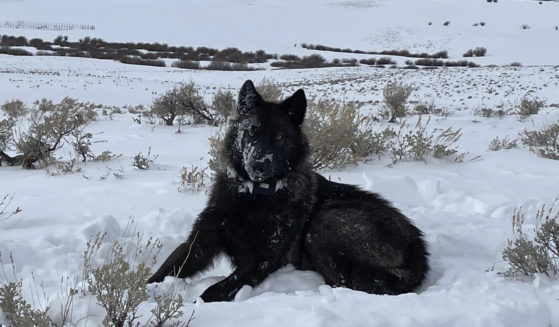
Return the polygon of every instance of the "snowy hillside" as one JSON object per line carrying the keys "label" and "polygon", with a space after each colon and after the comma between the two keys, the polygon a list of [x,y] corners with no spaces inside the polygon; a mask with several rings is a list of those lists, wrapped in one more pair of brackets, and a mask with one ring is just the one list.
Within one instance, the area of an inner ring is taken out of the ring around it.
{"label": "snowy hillside", "polygon": [[370,51],[405,49],[411,52],[432,52],[447,50],[451,58],[460,58],[466,50],[477,47],[488,48],[488,54],[481,64],[507,64],[518,61],[526,65],[557,64],[556,45],[559,41],[559,6],[553,1],[505,0],[497,2],[458,0],[435,1],[431,0],[364,0],[350,1],[310,0],[304,1],[244,0],[168,1],[164,3],[152,1],[119,1],[101,0],[93,2],[60,0],[48,0],[1,1],[0,20],[13,21],[89,24],[95,26],[95,30],[53,31],[10,29],[1,29],[2,34],[22,35],[52,39],[59,35],[67,35],[74,39],[86,36],[102,38],[108,41],[157,42],[173,45],[202,46],[223,48],[233,46],[245,51],[263,49],[269,52],[304,54],[304,50],[293,46],[303,43],[319,44]]}
{"label": "snowy hillside", "polygon": [[[508,269],[500,254],[513,234],[511,220],[515,208],[523,208],[531,218],[544,202],[550,205],[559,194],[559,161],[537,157],[523,145],[508,150],[488,151],[489,144],[496,136],[514,139],[525,129],[533,129],[559,120],[559,2],[455,0],[297,1],[248,0],[166,1],[135,1],[0,0],[0,20],[84,24],[95,25],[95,30],[54,31],[0,27],[0,34],[50,39],[67,34],[73,41],[89,35],[109,41],[156,42],[187,46],[236,47],[244,51],[264,50],[269,53],[305,55],[317,52],[328,58],[370,58],[366,55],[305,50],[299,44],[307,43],[373,51],[404,49],[414,52],[448,51],[451,60],[460,60],[467,49],[484,46],[488,55],[471,59],[483,67],[406,70],[365,66],[311,69],[228,72],[128,65],[109,60],[41,56],[23,57],[0,54],[0,104],[18,98],[31,107],[34,100],[45,98],[58,102],[66,96],[109,106],[150,105],[154,98],[180,83],[193,81],[200,86],[207,103],[218,90],[237,92],[244,81],[271,78],[282,86],[285,96],[302,87],[309,97],[362,102],[364,112],[378,113],[382,106],[382,88],[392,80],[416,86],[409,100],[409,107],[420,103],[446,109],[448,116],[432,115],[429,128],[462,128],[463,135],[457,144],[460,152],[468,152],[463,163],[430,158],[425,162],[400,162],[391,166],[389,158],[374,159],[340,170],[321,170],[320,174],[382,194],[423,230],[430,249],[432,271],[420,292],[394,296],[379,296],[325,285],[320,274],[284,267],[253,289],[247,286],[238,293],[234,303],[193,303],[206,288],[230,273],[226,259],[217,260],[214,268],[188,281],[168,278],[163,284],[150,286],[150,298],[140,306],[140,322],[146,322],[155,303],[154,295],[175,287],[185,300],[185,320],[195,310],[192,326],[559,326],[559,282],[544,276],[513,280],[498,274]],[[85,129],[93,134],[93,153],[109,150],[122,156],[111,161],[79,163],[80,173],[51,176],[44,169],[24,170],[19,167],[0,167],[0,200],[5,193],[14,197],[6,209],[20,207],[23,211],[8,218],[0,217],[0,247],[3,269],[11,279],[10,253],[15,261],[17,278],[23,279],[23,293],[35,307],[50,306],[54,318],[58,320],[64,295],[60,278],[80,281],[86,242],[100,232],[107,232],[104,249],[116,238],[133,243],[136,235],[125,227],[132,217],[135,231],[158,238],[163,245],[157,266],[186,237],[197,214],[204,208],[211,179],[200,192],[178,192],[181,166],[207,166],[209,146],[208,139],[218,128],[204,125],[182,126],[182,133],[176,134],[177,127],[133,122],[137,115],[126,113],[101,115]],[[540,113],[521,120],[517,114],[486,118],[478,114],[481,108],[514,109],[526,94],[546,101]],[[100,326],[104,311],[88,297],[75,297],[71,326]],[[132,166],[133,156],[149,150],[158,157],[146,172]],[[416,124],[417,114],[406,117],[410,125]],[[66,158],[72,155],[66,149],[57,154]],[[536,221],[529,217],[527,225],[533,227]],[[507,65],[519,61],[523,66]],[[6,323],[0,311],[0,323]]]}

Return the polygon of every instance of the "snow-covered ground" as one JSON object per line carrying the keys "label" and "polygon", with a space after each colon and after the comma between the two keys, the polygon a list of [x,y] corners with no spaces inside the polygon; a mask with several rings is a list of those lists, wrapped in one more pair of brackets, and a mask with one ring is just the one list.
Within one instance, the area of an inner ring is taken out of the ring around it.
{"label": "snow-covered ground", "polygon": [[[195,309],[195,326],[559,326],[559,282],[538,275],[534,280],[509,280],[498,274],[507,268],[500,255],[512,234],[511,215],[521,205],[530,218],[542,203],[551,203],[559,194],[559,162],[536,157],[523,147],[495,152],[488,151],[489,142],[496,136],[516,138],[519,132],[559,119],[559,30],[559,2],[503,1],[496,3],[465,0],[429,1],[270,1],[172,1],[165,5],[151,1],[0,1],[0,19],[95,24],[96,30],[72,32],[0,29],[0,33],[52,39],[62,33],[76,39],[87,35],[111,41],[154,41],[178,45],[227,47],[304,55],[312,52],[292,45],[304,42],[367,50],[408,49],[413,52],[448,50],[452,59],[459,59],[464,51],[481,45],[488,49],[488,57],[475,59],[481,64],[521,62],[523,67],[510,66],[424,70],[380,69],[366,67],[240,72],[222,72],[136,66],[103,60],[51,57],[19,57],[0,55],[0,103],[17,98],[30,105],[42,97],[58,101],[67,96],[106,105],[149,105],[156,96],[182,82],[195,81],[202,89],[208,102],[219,88],[235,92],[246,79],[272,78],[283,86],[286,94],[303,87],[309,97],[365,102],[364,110],[379,110],[384,84],[396,80],[418,87],[409,100],[448,109],[449,117],[431,116],[431,128],[463,128],[458,150],[469,153],[463,163],[430,159],[426,162],[401,162],[393,166],[376,158],[344,170],[321,170],[321,174],[380,193],[393,202],[423,230],[430,247],[432,271],[421,292],[396,296],[381,296],[326,286],[319,274],[284,267],[254,289],[245,286],[233,303],[192,303],[205,288],[230,272],[226,260],[217,260],[215,268],[188,281],[167,279],[162,285],[149,287],[155,294],[167,290],[173,282],[185,299],[185,316]],[[0,194],[13,194],[11,208],[20,207],[24,211],[0,222],[0,249],[5,269],[10,277],[9,253],[13,254],[18,277],[23,279],[25,296],[37,306],[51,304],[53,314],[59,311],[61,276],[80,277],[86,241],[98,232],[107,232],[106,245],[117,236],[126,241],[135,237],[125,228],[132,216],[136,231],[159,238],[164,245],[159,258],[164,259],[186,236],[196,216],[205,206],[208,187],[199,192],[178,192],[180,167],[193,165],[205,166],[208,159],[208,138],[217,129],[205,126],[183,126],[181,134],[175,134],[176,127],[134,123],[132,114],[101,116],[86,129],[94,134],[93,153],[109,150],[123,156],[109,162],[80,164],[81,173],[50,177],[43,169],[26,170],[16,167],[0,167]],[[517,115],[486,119],[473,113],[481,107],[512,109],[526,93],[547,101],[540,114],[521,121]],[[73,321],[77,326],[99,326],[103,310],[85,297],[75,301]],[[150,170],[140,171],[132,167],[132,156],[149,149],[158,156]],[[141,321],[148,319],[155,302],[153,296],[140,306]],[[34,291],[43,282],[48,301]],[[485,27],[471,25],[484,20]],[[415,124],[415,115],[407,119]]]}

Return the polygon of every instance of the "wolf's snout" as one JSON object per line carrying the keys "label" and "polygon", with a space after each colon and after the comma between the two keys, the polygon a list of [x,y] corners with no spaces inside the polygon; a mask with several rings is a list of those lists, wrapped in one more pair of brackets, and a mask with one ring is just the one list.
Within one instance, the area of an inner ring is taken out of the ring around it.
{"label": "wolf's snout", "polygon": [[253,169],[257,176],[261,178],[267,177],[267,175],[269,175],[271,171],[271,161],[266,159],[264,160],[255,162],[253,165]]}

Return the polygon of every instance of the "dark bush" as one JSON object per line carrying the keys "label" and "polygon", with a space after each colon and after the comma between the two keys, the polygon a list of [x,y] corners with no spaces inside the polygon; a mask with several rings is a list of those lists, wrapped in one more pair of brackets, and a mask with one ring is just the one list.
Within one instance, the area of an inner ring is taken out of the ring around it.
{"label": "dark bush", "polygon": [[483,47],[477,47],[474,49],[470,49],[466,51],[463,55],[463,57],[474,57],[472,56],[480,57],[485,56],[487,49]]}
{"label": "dark bush", "polygon": [[313,55],[303,57],[301,63],[304,67],[309,68],[316,68],[324,66],[326,62],[326,60],[321,56],[317,54],[311,54]]}
{"label": "dark bush", "polygon": [[326,60],[321,56],[317,54],[312,55],[303,57],[301,61],[297,61],[275,62],[271,64],[272,67],[276,67],[296,69],[305,68],[315,68],[326,67]]}
{"label": "dark bush", "polygon": [[29,40],[29,42],[28,42],[30,46],[34,47],[39,50],[52,50],[52,48],[50,45],[50,44],[44,42],[42,39],[38,38],[36,38]]}
{"label": "dark bush", "polygon": [[419,59],[415,61],[415,65],[422,66],[431,66],[429,67],[438,66],[444,66],[444,61],[440,60],[432,59]]}
{"label": "dark bush", "polygon": [[185,61],[181,60],[182,61],[177,61],[172,64],[173,68],[174,67],[185,69],[200,69],[200,63],[196,61],[192,61],[186,60]]}
{"label": "dark bush", "polygon": [[33,54],[23,49],[15,48],[4,47],[0,47],[0,54],[5,54],[19,56],[32,56]]}
{"label": "dark bush", "polygon": [[474,49],[473,53],[476,57],[480,57],[485,56],[487,49],[483,47],[478,47]]}
{"label": "dark bush", "polygon": [[214,56],[219,50],[206,47],[199,47],[195,49],[198,54],[206,54],[209,56]]}
{"label": "dark bush", "polygon": [[376,58],[372,58],[368,59],[361,59],[359,62],[362,64],[371,65],[375,65],[376,63]]}
{"label": "dark bush", "polygon": [[19,36],[19,37],[3,35],[2,36],[0,40],[0,46],[27,46],[28,44],[27,39],[23,36]]}
{"label": "dark bush", "polygon": [[68,42],[68,36],[57,36],[54,41],[53,43],[56,45],[63,46],[67,46]]}
{"label": "dark bush", "polygon": [[441,51],[440,51],[430,56],[432,58],[441,58],[445,59],[448,58],[448,52],[445,50]]}
{"label": "dark bush", "polygon": [[151,60],[132,57],[127,56],[120,58],[120,60],[119,60],[121,63],[138,65],[145,65],[150,66],[165,67],[166,65],[164,61],[162,60]]}
{"label": "dark bush", "polygon": [[378,65],[387,65],[393,64],[397,63],[395,62],[389,57],[381,57],[383,58],[379,58],[376,63]]}
{"label": "dark bush", "polygon": [[290,54],[286,54],[281,56],[280,55],[279,59],[287,61],[300,61],[301,59],[301,58],[295,55]]}
{"label": "dark bush", "polygon": [[347,58],[343,58],[342,61],[343,65],[348,66],[357,66],[357,59],[353,58],[349,59]]}
{"label": "dark bush", "polygon": [[209,70],[230,71],[248,71],[257,70],[254,68],[250,67],[245,63],[232,63],[220,61],[213,61],[205,68]]}
{"label": "dark bush", "polygon": [[427,54],[428,53],[414,54],[411,53],[407,50],[395,50],[373,51],[367,51],[348,49],[350,48],[343,49],[321,45],[317,45],[302,43],[301,47],[306,49],[323,51],[327,51],[340,52],[361,54],[382,55],[392,55],[408,57],[423,58],[448,58],[448,54],[446,50],[440,51],[431,55]]}
{"label": "dark bush", "polygon": [[247,62],[243,56],[243,54],[239,49],[235,48],[227,48],[220,51],[215,54],[213,60],[217,61],[228,62],[241,63],[245,63]]}

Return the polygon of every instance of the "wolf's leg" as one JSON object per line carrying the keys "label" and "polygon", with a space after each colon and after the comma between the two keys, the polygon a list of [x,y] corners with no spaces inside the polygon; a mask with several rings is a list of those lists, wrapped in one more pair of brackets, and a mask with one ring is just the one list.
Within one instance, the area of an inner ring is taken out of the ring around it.
{"label": "wolf's leg", "polygon": [[269,264],[257,266],[248,262],[240,263],[238,268],[229,276],[223,280],[211,286],[200,296],[205,302],[224,301],[228,301],[232,300],[237,292],[245,285],[255,286],[259,284],[272,272],[280,268],[280,264]]}
{"label": "wolf's leg", "polygon": [[192,276],[196,273],[205,269],[216,255],[220,253],[222,249],[219,243],[217,228],[216,217],[211,209],[206,208],[199,216],[186,242],[178,246],[162,264],[155,274],[149,278],[148,283],[161,282],[167,276],[174,276],[183,278]]}

